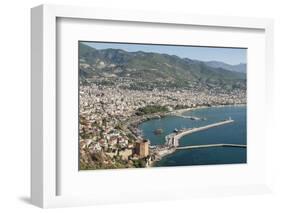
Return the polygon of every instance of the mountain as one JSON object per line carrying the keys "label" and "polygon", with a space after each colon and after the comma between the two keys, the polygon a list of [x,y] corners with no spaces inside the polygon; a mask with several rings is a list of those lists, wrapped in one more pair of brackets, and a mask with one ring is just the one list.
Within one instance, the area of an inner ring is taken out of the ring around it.
{"label": "mountain", "polygon": [[204,63],[208,64],[206,65],[216,68],[221,68],[231,71],[246,73],[246,71],[247,67],[245,63],[242,63],[235,65],[226,64],[226,63],[218,61],[209,61]]}
{"label": "mountain", "polygon": [[212,67],[204,62],[188,59],[184,59],[174,55],[144,52],[140,51],[136,52],[129,52],[119,49],[105,49],[99,50],[81,43],[79,45],[80,78],[82,82],[95,81],[101,81],[99,83],[114,84],[118,81],[122,82],[122,86],[138,89],[142,88],[151,89],[157,87],[195,88],[211,88],[220,87],[226,89],[241,88],[246,89],[246,77],[245,73],[234,72],[220,67]]}

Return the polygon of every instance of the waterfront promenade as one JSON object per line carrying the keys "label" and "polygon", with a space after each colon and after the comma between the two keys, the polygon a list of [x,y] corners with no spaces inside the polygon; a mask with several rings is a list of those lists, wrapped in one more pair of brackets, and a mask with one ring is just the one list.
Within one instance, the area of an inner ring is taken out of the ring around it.
{"label": "waterfront promenade", "polygon": [[177,147],[179,146],[179,142],[180,138],[189,134],[190,134],[201,131],[216,127],[232,123],[235,120],[230,119],[215,123],[200,127],[196,127],[194,128],[181,130],[180,132],[176,133],[172,133],[166,136],[166,141],[165,145],[166,145],[169,147]]}

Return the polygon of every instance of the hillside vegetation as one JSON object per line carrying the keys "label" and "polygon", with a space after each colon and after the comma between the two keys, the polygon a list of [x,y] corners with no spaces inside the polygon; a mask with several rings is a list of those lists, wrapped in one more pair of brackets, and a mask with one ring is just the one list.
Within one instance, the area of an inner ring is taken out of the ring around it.
{"label": "hillside vegetation", "polygon": [[79,44],[80,75],[80,79],[82,83],[93,81],[97,81],[101,84],[109,85],[110,84],[121,83],[121,86],[130,88],[131,89],[142,89],[140,88],[152,89],[157,87],[162,88],[168,87],[183,88],[213,88],[217,87],[225,89],[232,89],[237,88],[242,89],[246,89],[246,73],[230,71],[224,68],[209,65],[205,62],[186,58],[181,58],[177,56],[164,54],[143,52],[142,51],[134,52],[129,52],[119,49],[108,49],[98,50],[82,43]]}

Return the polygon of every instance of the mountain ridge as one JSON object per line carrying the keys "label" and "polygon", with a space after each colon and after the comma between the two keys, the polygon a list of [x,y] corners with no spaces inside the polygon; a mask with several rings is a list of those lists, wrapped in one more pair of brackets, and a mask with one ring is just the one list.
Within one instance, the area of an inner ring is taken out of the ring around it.
{"label": "mountain ridge", "polygon": [[246,89],[246,74],[244,73],[231,71],[221,67],[214,67],[202,61],[194,60],[187,58],[181,58],[175,55],[171,55],[151,52],[146,52],[140,51],[134,52],[130,52],[120,49],[103,49],[99,50],[79,42],[79,70],[82,81],[92,79],[103,78],[103,80],[108,81],[113,78],[118,78],[131,79],[133,85],[141,84],[147,85],[159,87],[165,86],[172,87],[184,87],[191,88],[200,86],[203,87],[220,87],[228,89],[239,88]]}
{"label": "mountain ridge", "polygon": [[246,69],[247,67],[246,63],[241,63],[232,65],[230,64],[224,63],[226,62],[217,61],[213,60],[215,61],[206,61],[205,63],[209,66],[216,68],[223,68],[227,70],[238,72],[246,73]]}

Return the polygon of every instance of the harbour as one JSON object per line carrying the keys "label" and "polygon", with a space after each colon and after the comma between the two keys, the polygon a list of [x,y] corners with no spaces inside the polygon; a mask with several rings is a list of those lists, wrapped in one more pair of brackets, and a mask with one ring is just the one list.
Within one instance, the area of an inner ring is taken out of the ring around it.
{"label": "harbour", "polygon": [[[174,116],[166,117],[160,119],[147,121],[141,124],[140,127],[145,137],[149,139],[151,143],[150,146],[153,152],[159,153],[157,161],[153,166],[162,166],[195,165],[224,163],[246,163],[246,151],[247,147],[246,142],[246,106],[226,106],[224,107],[212,107],[193,110],[183,113],[183,116]],[[151,127],[163,129],[163,134],[156,135],[151,131]],[[206,117],[208,119],[192,120],[188,117],[182,117],[184,116],[193,116],[200,118]]]}

